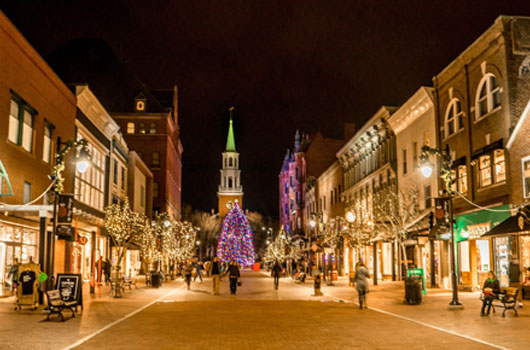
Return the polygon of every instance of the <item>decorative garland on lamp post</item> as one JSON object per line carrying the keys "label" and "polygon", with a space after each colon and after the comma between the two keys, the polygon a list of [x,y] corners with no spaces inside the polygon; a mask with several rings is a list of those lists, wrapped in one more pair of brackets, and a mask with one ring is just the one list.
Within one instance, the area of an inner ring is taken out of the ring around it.
{"label": "decorative garland on lamp post", "polygon": [[88,143],[86,139],[82,139],[78,141],[69,140],[61,144],[65,146],[61,148],[58,153],[55,154],[56,163],[51,172],[52,179],[54,179],[55,183],[54,187],[54,191],[59,194],[64,190],[64,178],[62,174],[65,168],[65,158],[67,154],[72,148],[80,150],[80,154],[85,155],[90,160],[91,158],[88,147]]}
{"label": "decorative garland on lamp post", "polygon": [[445,191],[452,196],[454,193],[452,189],[452,185],[454,176],[452,171],[453,163],[451,156],[449,153],[449,146],[447,145],[445,150],[434,148],[424,145],[421,150],[420,160],[420,164],[422,167],[422,172],[424,167],[431,168],[431,173],[434,166],[429,160],[429,155],[434,155],[439,156],[442,161],[440,172],[440,178],[444,181]]}

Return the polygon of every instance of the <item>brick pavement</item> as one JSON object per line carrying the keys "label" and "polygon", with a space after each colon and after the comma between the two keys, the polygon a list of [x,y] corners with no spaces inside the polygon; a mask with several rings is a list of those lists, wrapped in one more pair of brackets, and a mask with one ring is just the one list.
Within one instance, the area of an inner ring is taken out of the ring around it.
{"label": "brick pavement", "polygon": [[[63,322],[40,322],[46,315],[29,311],[14,312],[8,299],[0,300],[0,349],[62,349],[116,321],[168,293],[172,294],[95,336],[79,346],[80,349],[104,348],[129,349],[175,348],[194,349],[298,349],[303,348],[406,349],[476,349],[489,347],[483,344],[390,315],[372,310],[358,310],[352,303],[338,303],[338,299],[350,301],[355,297],[354,290],[343,279],[333,287],[323,286],[324,297],[312,297],[312,284],[298,285],[288,279],[282,279],[278,291],[274,290],[272,280],[263,274],[245,272],[242,286],[235,297],[229,294],[227,280],[221,281],[221,296],[211,296],[211,283],[209,279],[202,283],[193,283],[191,292],[185,289],[181,280],[175,281],[158,290],[141,287],[136,291],[126,293],[124,299],[87,298],[87,308],[79,317]],[[530,342],[528,334],[530,319],[526,305],[517,319],[510,315],[503,319],[499,314],[485,319],[478,316],[480,303],[474,293],[461,293],[466,308],[462,311],[448,311],[446,307],[451,295],[446,291],[432,291],[422,305],[414,306],[403,305],[401,283],[385,283],[370,290],[369,307],[386,311],[422,322],[509,348],[522,349]]]}

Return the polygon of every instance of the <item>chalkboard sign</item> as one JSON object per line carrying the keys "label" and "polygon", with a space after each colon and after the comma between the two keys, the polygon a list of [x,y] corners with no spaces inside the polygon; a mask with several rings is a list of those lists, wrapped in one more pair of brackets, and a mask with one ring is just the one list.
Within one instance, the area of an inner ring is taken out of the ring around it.
{"label": "chalkboard sign", "polygon": [[62,297],[65,302],[76,301],[79,306],[83,309],[82,285],[82,281],[81,274],[58,274],[56,282],[56,289],[58,289]]}

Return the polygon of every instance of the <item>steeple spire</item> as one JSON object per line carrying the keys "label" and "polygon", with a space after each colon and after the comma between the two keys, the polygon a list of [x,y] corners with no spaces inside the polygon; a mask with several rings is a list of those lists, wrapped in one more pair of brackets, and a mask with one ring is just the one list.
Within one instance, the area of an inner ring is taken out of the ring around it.
{"label": "steeple spire", "polygon": [[229,109],[230,115],[229,129],[228,134],[226,146],[226,150],[224,151],[231,152],[236,152],[235,141],[233,129],[233,113],[234,107],[230,107]]}

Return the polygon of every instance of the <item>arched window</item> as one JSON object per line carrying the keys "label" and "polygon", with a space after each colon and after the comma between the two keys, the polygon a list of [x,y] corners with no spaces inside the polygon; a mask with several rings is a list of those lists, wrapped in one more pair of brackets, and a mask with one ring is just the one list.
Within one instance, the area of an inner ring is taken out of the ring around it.
{"label": "arched window", "polygon": [[229,177],[228,180],[228,188],[233,188],[233,182],[232,177]]}
{"label": "arched window", "polygon": [[233,162],[231,156],[229,159],[229,167],[232,167],[233,166]]}
{"label": "arched window", "polygon": [[160,154],[158,152],[154,152],[152,155],[152,166],[155,167],[159,167],[160,165]]}
{"label": "arched window", "polygon": [[129,122],[128,124],[127,122],[127,133],[130,134],[134,134],[135,132],[135,124],[133,122]]}
{"label": "arched window", "polygon": [[459,131],[463,129],[464,125],[463,118],[464,114],[461,108],[461,104],[459,100],[455,98],[451,100],[448,106],[446,111],[445,122],[445,137],[448,137]]}
{"label": "arched window", "polygon": [[145,123],[141,122],[143,123],[139,123],[139,133],[144,134],[146,133],[146,130]]}
{"label": "arched window", "polygon": [[490,112],[501,104],[500,97],[500,88],[497,81],[496,77],[491,73],[485,75],[482,79],[478,86],[476,98],[475,108],[476,112],[476,119],[478,119],[486,114]]}
{"label": "arched window", "polygon": [[153,182],[153,196],[154,198],[158,198],[159,194],[159,184],[155,182]]}
{"label": "arched window", "polygon": [[150,126],[149,133],[152,134],[156,134],[157,132],[157,127],[155,123],[151,123]]}

